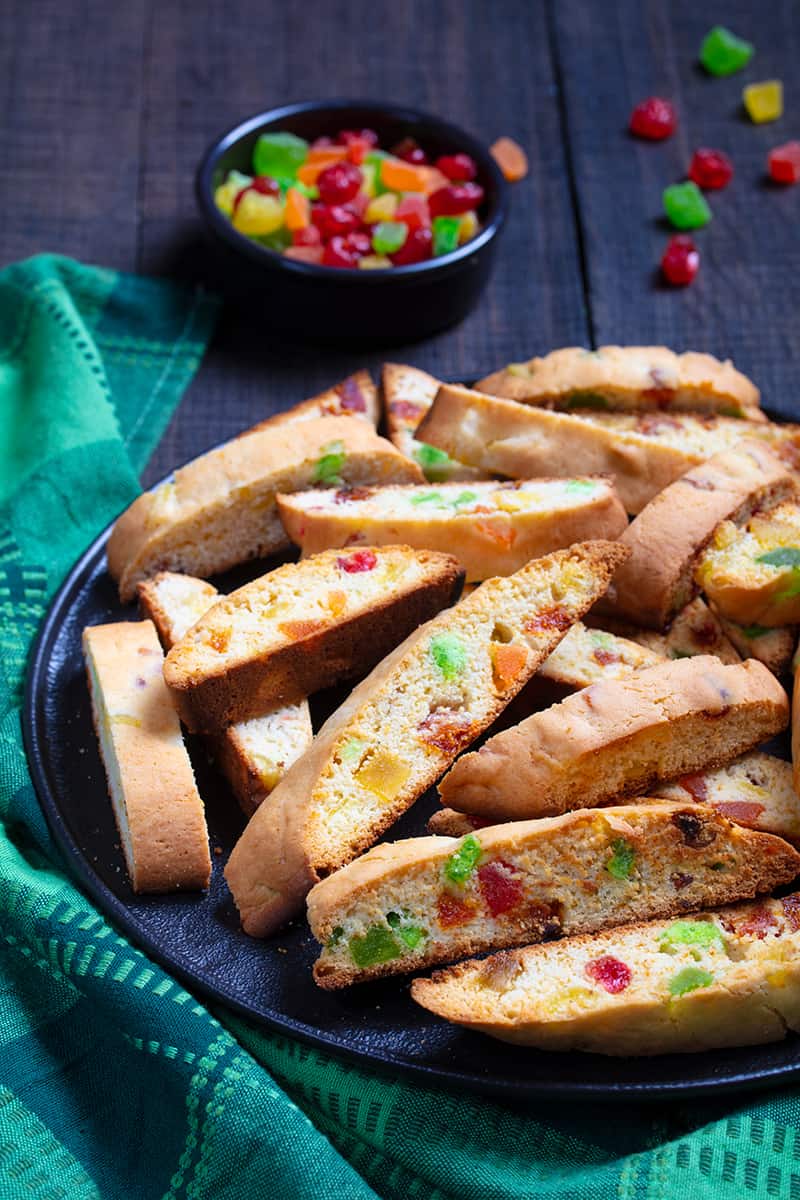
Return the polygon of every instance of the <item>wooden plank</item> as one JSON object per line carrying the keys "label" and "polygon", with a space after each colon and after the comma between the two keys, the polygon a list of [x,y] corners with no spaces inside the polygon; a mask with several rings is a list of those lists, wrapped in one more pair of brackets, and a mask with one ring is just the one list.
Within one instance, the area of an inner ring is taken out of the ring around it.
{"label": "wooden plank", "polygon": [[[761,386],[765,404],[798,418],[796,348],[800,326],[800,239],[798,235],[798,189],[774,187],[765,179],[767,150],[797,135],[800,82],[796,66],[800,52],[800,24],[793,0],[775,0],[756,9],[750,0],[730,0],[717,15],[730,28],[756,45],[756,54],[745,72],[714,80],[697,64],[699,46],[715,15],[690,0],[620,0],[614,5],[562,0],[553,5],[558,60],[564,82],[567,123],[588,273],[594,343],[666,344],[676,349],[696,349],[731,358]],[[699,145],[722,149],[732,157],[737,175],[726,191],[708,194],[714,217],[709,227],[695,234],[701,257],[700,273],[691,288],[671,290],[660,282],[657,266],[671,231],[661,216],[661,189],[685,177],[692,151]],[[634,104],[654,93],[675,101],[681,118],[676,136],[663,143],[647,143],[627,135],[627,121]],[[743,112],[740,94],[745,83],[776,77],[784,80],[786,116],[778,123],[755,126]]]}
{"label": "wooden plank", "polygon": [[299,8],[242,0],[234,6],[160,5],[155,8],[146,66],[145,155],[142,199],[141,271],[203,277],[203,253],[192,191],[194,169],[208,141],[223,128],[250,113],[282,102],[318,96],[373,96],[443,114],[488,142],[505,133],[524,143],[531,157],[531,176],[513,190],[513,210],[500,247],[495,275],[479,310],[460,327],[421,344],[370,355],[292,347],[239,315],[229,314],[201,372],[148,470],[147,479],[268,413],[312,393],[366,361],[374,367],[386,357],[406,359],[449,378],[476,377],[499,364],[587,337],[584,302],[544,4],[507,0],[501,14],[480,0],[445,0],[435,5],[419,0],[377,8],[366,0],[313,0]]}
{"label": "wooden plank", "polygon": [[146,0],[127,0],[124,5],[110,6],[100,0],[66,3],[61,0],[39,0],[34,4],[0,4],[0,78],[3,82],[3,151],[0,161],[0,192],[4,198],[0,251],[0,264],[43,251],[55,251],[107,266],[131,270],[135,267],[138,213],[141,72]]}

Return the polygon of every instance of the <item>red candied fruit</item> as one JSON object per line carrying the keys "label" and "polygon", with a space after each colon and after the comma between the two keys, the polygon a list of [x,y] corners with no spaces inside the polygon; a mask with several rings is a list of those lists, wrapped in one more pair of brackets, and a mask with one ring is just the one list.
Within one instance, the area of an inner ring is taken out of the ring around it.
{"label": "red candied fruit", "polygon": [[394,220],[405,223],[410,231],[429,227],[431,222],[430,213],[426,199],[422,196],[411,193],[402,197],[396,208]]}
{"label": "red candied fruit", "polygon": [[354,143],[362,142],[372,149],[377,146],[379,140],[378,135],[374,130],[367,128],[357,130],[343,130],[339,132],[336,140],[338,144],[348,146]]}
{"label": "red candied fruit", "polygon": [[314,223],[305,227],[292,231],[292,244],[295,246],[320,246],[322,241],[322,235],[320,230]]}
{"label": "red candied fruit", "polygon": [[629,986],[632,976],[631,970],[624,962],[609,955],[605,955],[586,963],[584,970],[587,976],[595,982],[599,984],[610,994],[619,994]]}
{"label": "red candied fruit", "polygon": [[257,176],[252,182],[244,187],[236,194],[233,204],[233,213],[235,213],[242,199],[247,192],[252,191],[262,194],[278,197],[280,194],[280,186],[275,180],[268,176]]}
{"label": "red candied fruit", "polygon": [[496,917],[511,910],[522,900],[523,894],[522,882],[516,875],[513,865],[503,860],[494,860],[478,868],[478,881],[482,896],[493,917]]}
{"label": "red candied fruit", "polygon": [[685,235],[676,235],[670,239],[661,260],[661,270],[666,280],[673,286],[685,286],[692,282],[696,275],[699,268],[700,260],[699,252],[691,238]]}
{"label": "red candied fruit", "polygon": [[325,244],[322,259],[322,265],[336,267],[356,267],[361,256],[357,249],[352,246],[350,239],[353,235],[348,237],[334,236]]}
{"label": "red candied fruit", "polygon": [[336,236],[345,236],[359,229],[362,224],[361,218],[348,206],[343,205],[313,204],[311,211],[311,223],[320,230],[323,240],[327,241]]}
{"label": "red candied fruit", "polygon": [[335,388],[340,398],[340,406],[343,411],[366,412],[366,401],[358,383],[350,376]]}
{"label": "red candied fruit", "polygon": [[677,125],[677,115],[673,106],[669,101],[654,96],[646,99],[636,106],[631,115],[629,125],[630,130],[634,135],[650,140],[662,140],[672,135]]}
{"label": "red candied fruit", "polygon": [[361,187],[362,177],[360,170],[350,162],[342,161],[333,164],[321,171],[317,180],[317,184],[321,201],[325,204],[332,205],[341,205],[354,197]]}
{"label": "red candied fruit", "polygon": [[783,184],[794,184],[800,181],[800,141],[791,141],[783,145],[775,148],[770,153],[768,159],[768,169],[770,177],[773,181]]}
{"label": "red candied fruit", "polygon": [[427,260],[432,256],[433,240],[430,228],[421,227],[410,231],[403,246],[389,256],[393,264],[397,266],[409,265]]}
{"label": "red candied fruit", "polygon": [[468,155],[464,153],[442,156],[436,160],[435,166],[451,181],[465,182],[475,180],[477,173],[477,166],[474,160]]}
{"label": "red candied fruit", "polygon": [[406,137],[399,143],[394,148],[392,152],[394,156],[413,165],[427,165],[429,161],[427,154],[412,137]]}
{"label": "red candied fruit", "polygon": [[484,190],[480,185],[470,182],[452,184],[437,190],[429,197],[429,208],[432,217],[460,215],[479,206],[483,202]]}
{"label": "red candied fruit", "polygon": [[593,650],[593,656],[596,662],[603,667],[621,661],[621,656],[615,652],[604,649],[602,647],[598,647]]}
{"label": "red candied fruit", "polygon": [[337,558],[337,565],[347,573],[359,573],[371,571],[377,566],[377,557],[372,550],[366,549],[354,553],[347,557],[341,557]]}
{"label": "red candied fruit", "polygon": [[718,190],[724,188],[730,183],[734,173],[732,161],[723,152],[702,147],[694,152],[687,176],[699,187],[706,190]]}
{"label": "red candied fruit", "polygon": [[701,773],[684,775],[677,780],[678,785],[688,792],[699,803],[705,803],[708,799],[708,791],[707,776]]}

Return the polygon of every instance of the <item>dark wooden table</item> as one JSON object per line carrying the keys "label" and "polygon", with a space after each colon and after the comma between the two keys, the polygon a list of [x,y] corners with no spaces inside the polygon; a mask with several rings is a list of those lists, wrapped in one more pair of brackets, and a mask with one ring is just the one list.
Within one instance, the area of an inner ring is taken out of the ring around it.
{"label": "dark wooden table", "polygon": [[[322,96],[382,97],[444,114],[488,141],[508,133],[528,148],[531,176],[513,191],[513,211],[492,283],[479,309],[462,326],[425,342],[390,352],[443,376],[470,378],[503,363],[568,344],[659,343],[729,356],[761,386],[767,405],[796,415],[800,385],[800,188],[777,188],[764,179],[767,149],[800,134],[800,13],[796,0],[732,0],[710,8],[690,0],[326,0],[246,0],[216,5],[176,0],[34,0],[0,5],[0,76],[3,96],[1,263],[47,249],[126,270],[202,280],[205,259],[192,190],[194,167],[211,137],[243,116],[283,101]],[[209,355],[147,470],[145,482],[216,441],[339,378],[363,361],[374,368],[384,356],[287,347],[256,323],[226,312]],[[711,197],[715,220],[698,238],[703,258],[700,276],[689,290],[671,290],[660,285],[656,267],[669,233],[660,215],[662,187],[681,178],[697,145],[723,148],[733,156],[737,175],[728,190]],[[756,43],[757,55],[745,73],[711,80],[696,63],[701,37],[715,19]],[[653,92],[673,98],[682,117],[677,135],[665,144],[642,143],[626,135],[626,121],[634,103]],[[786,116],[777,124],[754,126],[742,112],[742,84],[773,76],[784,79]]]}

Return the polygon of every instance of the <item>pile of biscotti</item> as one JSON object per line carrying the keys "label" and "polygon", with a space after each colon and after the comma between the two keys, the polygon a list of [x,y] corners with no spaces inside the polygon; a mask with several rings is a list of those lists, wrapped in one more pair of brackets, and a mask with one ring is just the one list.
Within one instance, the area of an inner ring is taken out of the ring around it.
{"label": "pile of biscotti", "polygon": [[[205,818],[180,727],[204,735],[248,821],[224,868],[245,932],[265,938],[305,911],[320,950],[313,977],[324,989],[454,963],[412,983],[412,999],[446,1019],[522,1045],[646,1055],[768,1041],[800,1027],[800,895],[789,888],[800,872],[800,698],[795,691],[794,766],[757,748],[791,724],[790,702],[780,680],[792,663],[800,615],[800,427],[768,421],[754,385],[728,362],[659,347],[571,348],[503,368],[470,388],[444,384],[414,367],[385,364],[379,389],[364,371],[193,461],[122,513],[108,542],[108,565],[125,604],[138,599],[144,619],[86,628],[84,648],[97,733],[132,887],[138,892],[203,889],[212,874]],[[443,803],[423,837],[375,843],[434,784]],[[302,554],[224,596],[207,579],[236,565],[283,552],[295,544]],[[320,729],[312,730],[307,697],[352,678],[356,687]]]}

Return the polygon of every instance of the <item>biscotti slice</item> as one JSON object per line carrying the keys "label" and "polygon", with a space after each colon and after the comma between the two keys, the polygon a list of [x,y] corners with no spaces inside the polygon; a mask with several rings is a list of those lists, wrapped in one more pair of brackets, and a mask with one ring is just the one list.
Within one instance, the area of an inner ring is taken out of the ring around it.
{"label": "biscotti slice", "polygon": [[695,564],[694,579],[723,616],[744,626],[783,627],[800,621],[800,505],[795,501],[786,501],[766,513],[756,513],[742,529],[731,521],[725,521],[716,527],[712,538]]}
{"label": "biscotti slice", "polygon": [[324,948],[314,967],[314,978],[322,987],[335,988],[383,975],[410,971],[489,950],[597,930],[630,921],[665,917],[699,907],[750,897],[793,879],[800,869],[800,854],[781,839],[737,826],[711,809],[642,801],[632,806],[571,812],[557,818],[497,825],[476,831],[461,839],[422,837],[379,846],[316,886],[307,898],[310,930]]}
{"label": "biscotti slice", "polygon": [[[683,776],[671,783],[656,784],[650,790],[652,799],[705,804],[737,823],[761,831],[775,834],[793,843],[800,843],[800,799],[794,789],[791,763],[760,751],[752,751],[731,763],[716,769]],[[492,823],[489,819],[445,808],[434,813],[427,822],[427,831],[432,834],[459,837]],[[619,803],[616,798],[609,803]]]}
{"label": "biscotti slice", "polygon": [[577,1050],[624,1056],[698,1051],[781,1040],[789,1030],[800,1030],[800,892],[778,900],[770,899],[701,912],[680,919],[646,922],[514,951],[505,951],[484,960],[464,963],[412,982],[411,995],[419,1004],[447,1020],[507,1042],[556,1051]]}
{"label": "biscotti slice", "polygon": [[91,696],[94,722],[119,835],[133,890],[138,893],[204,889],[210,881],[211,865],[204,811],[176,715],[163,679],[163,655],[154,626],[150,621],[89,626],[83,632],[83,650]]}
{"label": "biscotti slice", "polygon": [[485,473],[477,468],[467,466],[450,457],[446,452],[416,439],[415,434],[416,428],[432,404],[440,384],[439,380],[420,369],[400,364],[386,363],[382,370],[382,385],[389,438],[402,453],[417,462],[430,482],[471,480],[485,478]]}
{"label": "biscotti slice", "polygon": [[726,666],[710,655],[665,662],[615,680],[600,681],[488,740],[479,752],[463,755],[439,785],[443,805],[499,820],[515,820],[552,815],[573,807],[592,806],[613,798],[644,793],[654,783],[725,764],[785,728],[789,720],[788,697],[774,676],[756,660]]}
{"label": "biscotti slice", "polygon": [[566,347],[526,362],[512,364],[475,384],[477,390],[526,403],[570,410],[582,408],[652,410],[660,413],[684,410],[725,414],[730,417],[764,421],[758,388],[728,360],[723,362],[708,354],[693,352],[677,353],[663,346],[620,346],[608,345],[590,351],[580,347]]}
{"label": "biscotti slice", "polygon": [[727,620],[718,613],[714,613],[725,636],[734,647],[742,658],[754,658],[762,662],[775,674],[780,676],[788,670],[797,639],[797,630],[795,626],[771,629],[757,625],[751,626],[742,626]]}
{"label": "biscotti slice", "polygon": [[534,561],[510,577],[488,580],[458,604],[415,632],[366,678],[322,728],[309,751],[299,760],[257,812],[232,852],[225,874],[247,933],[265,937],[297,912],[310,887],[367,848],[432,785],[460,751],[486,729],[524,685],[566,632],[605,588],[623,553],[617,543],[591,542]]}
{"label": "biscotti slice", "polygon": [[564,687],[580,689],[601,680],[621,677],[661,662],[664,656],[624,637],[620,637],[600,629],[592,629],[579,622],[574,625],[539,670],[538,676]]}
{"label": "biscotti slice", "polygon": [[353,415],[368,420],[375,429],[380,419],[380,407],[377,388],[367,370],[360,370],[314,397],[304,401],[283,412],[273,415],[240,434],[242,436],[283,425],[325,416]]}
{"label": "biscotti slice", "polygon": [[283,424],[239,437],[180,468],[171,480],[138,497],[115,523],[107,548],[109,572],[119,584],[122,603],[132,600],[139,581],[163,569],[207,577],[253,558],[271,554],[289,546],[277,512],[276,495],[310,487],[423,482],[422,472],[389,442],[379,437],[367,422],[346,416],[325,416]]}
{"label": "biscotti slice", "polygon": [[748,520],[756,509],[765,510],[796,494],[796,479],[765,445],[744,439],[737,448],[723,453],[696,467],[666,488],[643,509],[622,536],[621,541],[632,549],[631,557],[617,575],[602,608],[617,616],[654,629],[663,629],[692,598],[698,588],[693,575],[698,559],[720,522],[727,520],[740,524]]}
{"label": "biscotti slice", "polygon": [[607,475],[612,479],[627,513],[639,513],[651,499],[704,457],[638,433],[609,431],[569,414],[554,412],[494,397],[458,386],[443,385],[418,431],[418,436],[488,473],[497,473],[516,479],[559,476]]}
{"label": "biscotti slice", "polygon": [[661,632],[643,628],[603,614],[588,614],[587,623],[633,641],[664,658],[681,658],[704,654],[713,654],[723,662],[732,663],[740,662],[742,657],[760,657],[746,653],[741,656],[725,631],[719,619],[699,595],[677,613],[666,630]]}
{"label": "biscotti slice", "polygon": [[458,598],[464,573],[453,556],[399,545],[342,552],[327,551],[298,563],[288,563],[220,599],[168,653],[163,672],[180,716],[191,730],[213,732],[263,714],[271,708],[300,701],[316,691],[365,672],[413,630]]}
{"label": "biscotti slice", "polygon": [[[227,728],[214,739],[215,758],[228,779],[242,809],[248,817],[274,787],[292,763],[310,746],[313,736],[308,703],[305,699],[295,704],[283,706]],[[164,572],[138,585],[138,594],[143,612],[153,621],[164,649],[168,650],[182,638],[219,597],[217,590],[209,584],[190,576]]]}
{"label": "biscotti slice", "polygon": [[611,483],[604,478],[582,479],[505,482],[474,482],[467,488],[456,482],[436,486],[398,486],[330,492],[311,491],[278,498],[279,513],[289,536],[306,555],[341,546],[401,544],[453,553],[465,568],[468,582],[514,573],[531,559],[589,538],[617,538],[627,527],[627,517]]}

